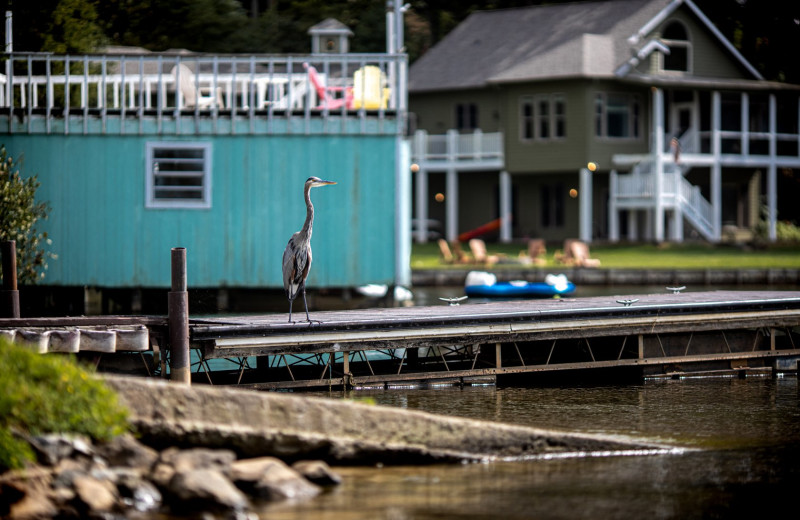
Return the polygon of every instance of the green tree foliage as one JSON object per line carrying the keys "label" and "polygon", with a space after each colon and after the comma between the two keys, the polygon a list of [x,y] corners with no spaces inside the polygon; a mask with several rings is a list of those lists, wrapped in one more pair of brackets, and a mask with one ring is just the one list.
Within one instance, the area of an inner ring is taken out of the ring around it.
{"label": "green tree foliage", "polygon": [[796,51],[800,43],[800,2],[768,2],[752,0],[695,0],[696,5],[706,14],[723,34],[766,79],[783,82],[800,83],[800,70],[796,57]]}
{"label": "green tree foliage", "polygon": [[[13,10],[15,51],[87,52],[95,50],[104,43],[142,47],[154,51],[183,48],[198,52],[277,53],[303,53],[311,51],[307,28],[329,17],[336,18],[354,31],[351,49],[355,52],[380,52],[385,50],[385,0],[0,0],[0,8]],[[800,38],[800,2],[760,2],[753,0],[695,0],[695,3],[766,79],[800,83],[800,69],[793,54]],[[407,0],[411,7],[405,14],[405,42],[411,63],[440,40],[474,11],[510,8],[576,0]]]}
{"label": "green tree foliage", "polygon": [[47,218],[49,210],[47,203],[36,201],[35,194],[40,184],[35,176],[27,178],[21,177],[16,163],[4,146],[0,146],[0,240],[16,240],[17,276],[19,283],[34,283],[39,279],[44,278],[48,260],[56,256],[43,248],[51,243],[46,232],[39,232],[36,225],[39,221]]}
{"label": "green tree foliage", "polygon": [[78,365],[72,357],[54,354],[38,354],[24,346],[10,343],[7,339],[0,338],[0,470],[20,467],[27,461],[32,459],[32,450],[20,436],[54,433],[70,433],[87,435],[94,440],[103,441],[128,431],[127,411],[119,402],[116,394],[86,369]]}
{"label": "green tree foliage", "polygon": [[27,52],[40,51],[59,53],[86,53],[94,51],[106,41],[98,16],[96,6],[103,0],[0,0],[0,7],[3,13],[9,10],[13,12],[13,28],[14,50]]}

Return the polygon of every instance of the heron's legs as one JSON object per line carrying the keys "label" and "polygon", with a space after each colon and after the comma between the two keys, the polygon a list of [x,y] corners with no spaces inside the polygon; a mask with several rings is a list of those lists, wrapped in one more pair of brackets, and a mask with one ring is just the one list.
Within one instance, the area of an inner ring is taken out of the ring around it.
{"label": "heron's legs", "polygon": [[317,320],[311,320],[309,315],[307,303],[306,298],[306,294],[305,287],[303,287],[303,300],[304,302],[307,319],[306,321],[310,323],[321,323],[321,321]]}
{"label": "heron's legs", "polygon": [[291,299],[289,299],[289,320],[288,322],[292,324],[296,322],[292,321],[292,314],[293,300]]}

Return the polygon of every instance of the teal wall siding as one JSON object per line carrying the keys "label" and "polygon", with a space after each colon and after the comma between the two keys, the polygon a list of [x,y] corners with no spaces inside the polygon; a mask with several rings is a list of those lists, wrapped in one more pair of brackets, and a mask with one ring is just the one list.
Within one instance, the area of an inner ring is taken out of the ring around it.
{"label": "teal wall siding", "polygon": [[[41,185],[36,197],[51,204],[50,218],[41,225],[53,241],[51,249],[59,258],[50,262],[44,283],[55,285],[93,285],[107,287],[168,287],[170,282],[170,250],[174,247],[187,247],[188,285],[196,287],[281,287],[281,257],[290,235],[301,228],[305,215],[302,187],[305,180],[312,174],[339,184],[311,190],[316,212],[312,245],[315,254],[308,287],[341,287],[372,283],[392,283],[395,271],[395,135],[282,135],[204,136],[16,135],[6,134],[0,138],[14,158],[25,157],[20,170],[24,176],[37,175]],[[212,142],[212,208],[198,210],[145,208],[145,143],[168,141]]]}

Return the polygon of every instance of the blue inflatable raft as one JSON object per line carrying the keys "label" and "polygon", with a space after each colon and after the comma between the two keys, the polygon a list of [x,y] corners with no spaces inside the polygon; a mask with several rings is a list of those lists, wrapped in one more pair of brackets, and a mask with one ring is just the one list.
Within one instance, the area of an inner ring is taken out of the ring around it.
{"label": "blue inflatable raft", "polygon": [[497,282],[494,274],[479,272],[470,272],[467,277],[465,288],[466,295],[470,297],[505,298],[545,298],[571,294],[575,291],[575,285],[563,275],[548,275],[544,282],[513,281],[509,282]]}

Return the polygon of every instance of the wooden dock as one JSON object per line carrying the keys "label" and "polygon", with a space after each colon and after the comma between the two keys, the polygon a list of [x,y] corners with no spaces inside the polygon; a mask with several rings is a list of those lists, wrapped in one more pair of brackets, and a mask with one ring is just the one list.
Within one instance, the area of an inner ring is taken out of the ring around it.
{"label": "wooden dock", "polygon": [[[665,293],[660,294],[506,301],[492,303],[368,309],[311,313],[320,323],[287,323],[287,314],[190,318],[189,323],[190,344],[195,353],[191,377],[196,383],[235,384],[262,389],[366,387],[384,385],[491,382],[500,385],[526,385],[567,381],[610,381],[716,373],[744,375],[755,372],[795,372],[800,354],[800,291],[722,291]],[[108,360],[113,368],[121,358],[149,365],[146,374],[166,374],[169,336],[167,317],[107,317],[0,319],[0,335],[26,341],[38,338],[35,349],[40,352],[71,352]],[[220,369],[218,359],[233,360],[229,368]]]}
{"label": "wooden dock", "polygon": [[510,384],[528,384],[562,378],[675,377],[701,372],[741,373],[782,369],[795,370],[800,352],[800,292],[768,291],[718,291],[669,293],[649,295],[509,301],[480,304],[374,309],[312,313],[321,323],[288,324],[286,314],[216,318],[190,320],[191,340],[206,360],[217,358],[257,358],[255,365],[242,366],[236,381],[256,388],[355,387],[441,381],[463,383],[476,380]]}

